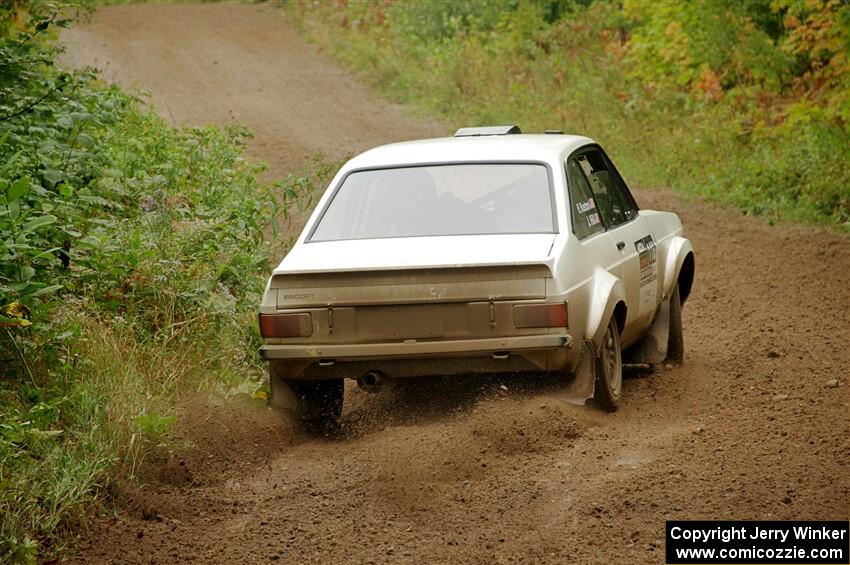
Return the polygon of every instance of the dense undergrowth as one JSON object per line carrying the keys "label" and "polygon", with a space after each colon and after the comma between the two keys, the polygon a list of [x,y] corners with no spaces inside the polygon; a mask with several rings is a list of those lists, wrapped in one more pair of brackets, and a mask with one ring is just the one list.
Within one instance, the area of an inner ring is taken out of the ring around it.
{"label": "dense undergrowth", "polygon": [[[0,562],[31,562],[61,549],[62,541],[116,478],[131,478],[147,447],[163,440],[180,396],[194,392],[251,393],[262,379],[255,316],[272,257],[279,257],[286,242],[276,232],[289,207],[312,188],[311,177],[292,177],[271,185],[257,181],[263,165],[246,161],[241,152],[250,133],[237,127],[175,130],[135,97],[98,82],[93,72],[64,72],[52,64],[57,51],[51,39],[69,6],[31,0],[0,4],[0,306],[5,308],[0,320]],[[311,169],[324,179],[334,168],[319,164]]]}
{"label": "dense undergrowth", "polygon": [[707,0],[687,2],[576,0],[458,0],[451,2],[378,1],[324,2],[292,0],[286,3],[286,14],[338,60],[361,73],[364,79],[396,100],[439,115],[458,125],[517,123],[527,132],[555,128],[591,136],[607,147],[627,178],[640,186],[665,186],[736,205],[747,213],[827,224],[850,230],[850,3],[842,0]]}

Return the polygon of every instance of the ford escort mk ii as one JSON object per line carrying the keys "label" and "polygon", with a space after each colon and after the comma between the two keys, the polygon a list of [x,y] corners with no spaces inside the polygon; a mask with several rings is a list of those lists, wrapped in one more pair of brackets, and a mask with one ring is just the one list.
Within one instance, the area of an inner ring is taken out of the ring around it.
{"label": "ford escort mk ii", "polygon": [[608,155],[591,138],[555,133],[523,136],[515,126],[460,129],[454,137],[398,143],[375,148],[350,160],[341,168],[318,203],[296,243],[270,277],[258,316],[264,343],[261,352],[269,364],[272,405],[305,420],[328,422],[341,416],[345,378],[356,379],[365,390],[376,390],[391,379],[476,373],[553,372],[563,374],[605,410],[615,410],[622,396],[623,358],[642,363],[680,362],[683,357],[681,310],[694,280],[694,254],[676,213],[640,209]]}

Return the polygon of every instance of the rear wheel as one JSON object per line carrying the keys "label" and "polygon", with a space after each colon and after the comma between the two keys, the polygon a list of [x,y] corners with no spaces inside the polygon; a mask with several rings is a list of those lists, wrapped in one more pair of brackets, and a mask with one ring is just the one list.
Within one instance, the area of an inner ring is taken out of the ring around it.
{"label": "rear wheel", "polygon": [[290,380],[285,378],[276,364],[272,362],[269,367],[270,391],[269,404],[274,409],[286,413],[292,417],[303,422],[309,427],[315,429],[326,428],[335,424],[341,416],[344,393],[344,379],[312,380]]}
{"label": "rear wheel", "polygon": [[594,402],[605,411],[613,412],[617,409],[622,393],[622,357],[618,327],[616,321],[612,316],[603,338],[602,346],[596,360],[596,380],[594,394]]}
{"label": "rear wheel", "polygon": [[682,306],[680,296],[679,286],[677,282],[674,288],[670,300],[669,323],[669,332],[666,361],[673,364],[682,364],[684,360],[684,346],[682,316]]}

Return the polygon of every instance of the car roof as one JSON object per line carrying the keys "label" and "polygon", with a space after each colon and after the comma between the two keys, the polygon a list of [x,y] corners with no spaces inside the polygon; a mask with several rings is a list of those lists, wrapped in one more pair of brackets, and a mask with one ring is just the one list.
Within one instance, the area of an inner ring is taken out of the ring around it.
{"label": "car roof", "polygon": [[595,141],[583,136],[556,134],[511,134],[509,135],[487,135],[467,137],[452,137],[416,140],[389,144],[370,149],[350,160],[346,165],[345,169],[380,167],[413,164],[452,162],[511,161],[531,161],[558,162],[577,148]]}

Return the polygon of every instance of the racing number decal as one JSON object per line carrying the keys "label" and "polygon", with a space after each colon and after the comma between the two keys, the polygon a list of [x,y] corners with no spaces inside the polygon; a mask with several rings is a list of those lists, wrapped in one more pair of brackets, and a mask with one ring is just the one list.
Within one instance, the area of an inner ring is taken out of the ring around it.
{"label": "racing number decal", "polygon": [[640,276],[640,307],[642,312],[655,306],[657,287],[657,273],[658,269],[657,262],[657,246],[650,234],[633,243],[639,256]]}

